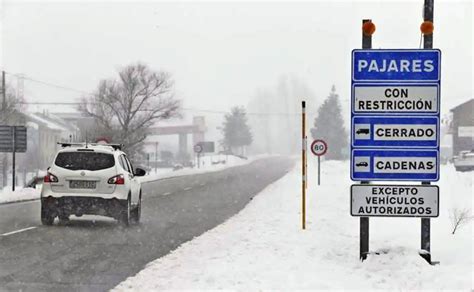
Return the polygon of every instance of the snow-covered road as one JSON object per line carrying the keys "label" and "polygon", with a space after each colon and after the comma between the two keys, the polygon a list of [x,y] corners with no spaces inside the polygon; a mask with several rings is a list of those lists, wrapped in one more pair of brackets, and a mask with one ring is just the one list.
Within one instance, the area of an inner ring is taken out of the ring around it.
{"label": "snow-covered road", "polygon": [[233,289],[242,290],[279,289],[285,291],[299,289],[355,289],[359,290],[386,289],[405,290],[409,289],[434,290],[455,289],[468,290],[472,288],[473,268],[472,252],[473,244],[472,221],[452,235],[450,212],[455,208],[470,208],[472,217],[473,173],[456,173],[452,165],[442,166],[440,186],[440,216],[431,220],[431,249],[433,261],[440,261],[440,265],[430,266],[418,254],[420,243],[420,218],[370,218],[370,248],[371,254],[365,263],[358,260],[359,244],[359,219],[350,215],[350,184],[348,162],[323,162],[321,186],[316,185],[316,165],[310,161],[309,170],[309,189],[307,215],[307,230],[301,230],[301,220],[300,169],[296,168],[282,179],[266,188],[241,212],[218,227],[181,246],[170,254],[151,263],[141,272],[121,283],[114,291],[156,291],[166,289]]}

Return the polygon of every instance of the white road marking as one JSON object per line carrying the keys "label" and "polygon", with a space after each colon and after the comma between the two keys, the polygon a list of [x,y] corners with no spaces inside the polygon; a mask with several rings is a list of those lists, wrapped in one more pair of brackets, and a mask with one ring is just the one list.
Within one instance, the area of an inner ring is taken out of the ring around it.
{"label": "white road marking", "polygon": [[22,229],[6,233],[0,235],[2,236],[6,236],[18,233],[29,230],[37,228],[38,227],[29,227]]}
{"label": "white road marking", "polygon": [[188,187],[183,189],[185,190],[183,191],[187,191],[192,189],[192,187]]}
{"label": "white road marking", "polygon": [[201,183],[200,186],[205,186],[207,184],[205,183]]}
{"label": "white road marking", "polygon": [[165,192],[167,193],[163,193],[162,196],[167,196],[173,194],[170,192]]}
{"label": "white road marking", "polygon": [[39,198],[37,199],[28,200],[20,201],[16,201],[0,203],[0,208],[5,206],[6,207],[11,207],[11,205],[29,204],[34,203],[38,203],[39,199]]}

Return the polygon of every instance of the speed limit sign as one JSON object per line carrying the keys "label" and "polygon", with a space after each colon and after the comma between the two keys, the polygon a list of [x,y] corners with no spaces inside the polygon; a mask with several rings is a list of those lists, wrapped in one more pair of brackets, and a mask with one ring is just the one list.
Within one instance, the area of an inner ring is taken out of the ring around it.
{"label": "speed limit sign", "polygon": [[198,144],[194,145],[194,152],[199,153],[201,153],[203,149],[202,145]]}
{"label": "speed limit sign", "polygon": [[327,151],[327,144],[325,141],[317,139],[318,140],[314,140],[311,145],[311,150],[313,154],[317,156],[321,156],[325,154]]}

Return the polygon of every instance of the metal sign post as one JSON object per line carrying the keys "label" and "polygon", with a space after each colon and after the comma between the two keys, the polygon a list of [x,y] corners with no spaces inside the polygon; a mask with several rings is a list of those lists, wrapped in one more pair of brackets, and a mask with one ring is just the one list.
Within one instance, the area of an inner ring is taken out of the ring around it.
{"label": "metal sign post", "polygon": [[194,151],[197,155],[197,159],[198,169],[200,168],[200,157],[201,153],[203,150],[203,149],[202,145],[198,143],[199,144],[194,145]]}
{"label": "metal sign post", "polygon": [[320,157],[326,153],[328,148],[327,143],[323,140],[322,140],[316,139],[318,140],[314,140],[311,145],[311,149],[312,153],[318,157],[318,185],[320,185],[320,176],[321,178],[320,171],[320,165],[321,165],[320,161]]}
{"label": "metal sign post", "polygon": [[27,148],[27,128],[23,126],[10,126],[0,125],[0,152],[12,152],[12,191],[15,191],[16,181],[16,152],[26,152]]}
{"label": "metal sign post", "polygon": [[[432,263],[431,259],[430,246],[430,218],[421,218],[421,250],[425,252],[420,253],[420,256],[425,259],[428,263]],[[434,15],[434,0],[424,0],[424,11],[423,15],[424,21],[428,21],[433,22]],[[424,49],[433,49],[433,33],[429,34],[424,34]],[[430,185],[430,182],[422,182],[422,184]]]}
{"label": "metal sign post", "polygon": [[15,178],[16,180],[16,159],[15,155],[16,151],[16,127],[13,127],[11,128],[12,132],[12,191],[15,191],[15,187],[16,183]]}
{"label": "metal sign post", "polygon": [[[360,217],[360,237],[359,258],[362,262],[366,259],[369,252],[369,217]],[[372,49],[372,36],[368,35],[363,32],[362,35],[362,49]],[[370,19],[365,19],[362,21],[363,25],[373,21]],[[361,184],[368,184],[371,182],[366,181],[362,181]]]}

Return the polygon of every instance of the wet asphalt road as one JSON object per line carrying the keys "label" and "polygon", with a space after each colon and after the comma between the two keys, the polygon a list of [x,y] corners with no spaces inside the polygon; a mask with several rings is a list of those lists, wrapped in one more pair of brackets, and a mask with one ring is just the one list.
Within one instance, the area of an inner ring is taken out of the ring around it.
{"label": "wet asphalt road", "polygon": [[[103,217],[72,217],[68,223],[55,223],[52,227],[41,226],[39,215],[40,206],[39,201],[0,205],[0,237],[0,291],[107,291],[128,277],[137,273],[149,262],[165,255],[187,241],[218,225],[242,209],[258,192],[290,170],[293,164],[290,159],[273,157],[258,160],[248,165],[235,167],[218,172],[180,177],[151,182],[143,185],[143,206],[141,223],[127,228],[122,226],[114,220]],[[10,233],[24,229],[17,233]]]}

